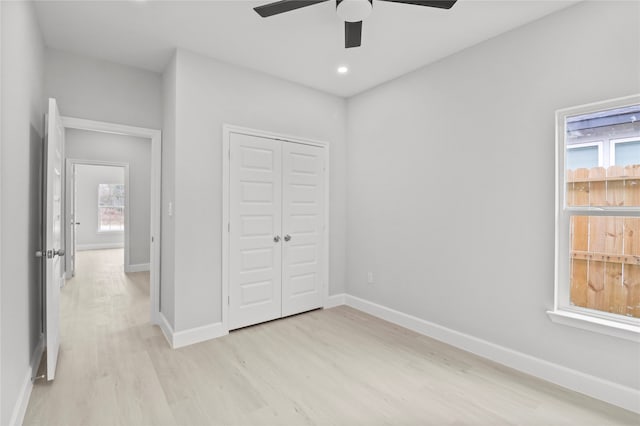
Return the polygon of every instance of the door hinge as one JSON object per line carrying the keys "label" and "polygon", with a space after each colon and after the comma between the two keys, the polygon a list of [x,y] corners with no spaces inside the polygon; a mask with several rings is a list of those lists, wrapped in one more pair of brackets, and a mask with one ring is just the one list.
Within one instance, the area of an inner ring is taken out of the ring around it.
{"label": "door hinge", "polygon": [[228,306],[230,306],[230,296],[228,296]]}
{"label": "door hinge", "polygon": [[151,237],[151,241],[153,244],[154,240],[154,238],[152,235]]}
{"label": "door hinge", "polygon": [[228,232],[230,232],[230,222],[228,222]]}
{"label": "door hinge", "polygon": [[228,153],[228,157],[230,161],[231,159],[231,151],[229,148]]}

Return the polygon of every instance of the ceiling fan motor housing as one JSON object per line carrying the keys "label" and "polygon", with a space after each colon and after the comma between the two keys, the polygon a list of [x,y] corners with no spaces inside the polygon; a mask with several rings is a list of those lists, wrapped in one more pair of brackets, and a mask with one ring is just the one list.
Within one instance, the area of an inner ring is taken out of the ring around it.
{"label": "ceiling fan motor housing", "polygon": [[346,22],[359,22],[364,20],[372,11],[372,0],[337,0],[336,3],[337,14]]}

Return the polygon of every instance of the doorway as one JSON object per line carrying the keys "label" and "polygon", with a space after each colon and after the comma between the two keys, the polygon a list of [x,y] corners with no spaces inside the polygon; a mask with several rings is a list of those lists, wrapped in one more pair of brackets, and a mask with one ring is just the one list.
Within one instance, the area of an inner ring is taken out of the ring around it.
{"label": "doorway", "polygon": [[118,250],[121,265],[126,272],[130,263],[130,185],[129,163],[105,162],[67,158],[66,165],[66,237],[65,278],[69,280],[75,276],[77,260],[77,252],[92,250]]}
{"label": "doorway", "polygon": [[[66,138],[65,156],[66,160],[65,199],[65,245],[69,251],[75,240],[76,246],[89,249],[118,249],[116,242],[107,239],[121,233],[122,237],[122,255],[109,256],[110,260],[121,258],[124,272],[128,273],[149,271],[150,322],[157,325],[159,314],[160,247],[160,211],[161,132],[157,130],[69,117],[62,117]],[[74,206],[74,170],[77,176],[78,168],[84,166],[120,167],[124,172],[124,206],[118,205],[118,195],[121,188],[102,181],[102,190],[106,198],[99,200],[99,188],[94,185],[96,214],[91,213],[86,226],[82,217],[76,217]],[[77,241],[82,228],[108,240],[89,243],[83,247],[81,242]],[[73,276],[77,256],[69,258],[65,276]]]}

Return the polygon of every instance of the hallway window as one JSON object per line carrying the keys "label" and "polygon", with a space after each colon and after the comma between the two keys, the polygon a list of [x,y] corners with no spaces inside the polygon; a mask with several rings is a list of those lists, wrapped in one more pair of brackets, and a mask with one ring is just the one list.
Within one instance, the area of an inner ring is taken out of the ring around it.
{"label": "hallway window", "polygon": [[124,231],[125,188],[124,184],[98,184],[98,231],[103,232]]}

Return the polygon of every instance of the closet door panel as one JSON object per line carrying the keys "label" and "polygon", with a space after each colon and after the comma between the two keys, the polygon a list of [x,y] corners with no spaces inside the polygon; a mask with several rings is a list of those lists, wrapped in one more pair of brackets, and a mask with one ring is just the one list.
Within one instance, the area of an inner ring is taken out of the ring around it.
{"label": "closet door panel", "polygon": [[281,231],[282,221],[282,154],[280,141],[240,134],[231,134],[230,152],[230,245],[229,328],[234,329],[270,320],[281,317],[282,251]]}
{"label": "closet door panel", "polygon": [[283,184],[283,230],[284,236],[283,249],[282,316],[287,316],[321,307],[323,303],[323,261],[323,246],[325,189],[324,184],[324,148],[301,144],[282,142],[283,168],[282,174]]}

